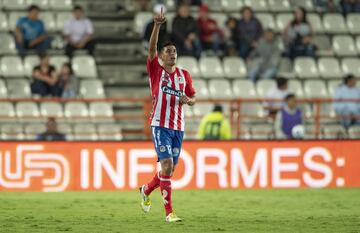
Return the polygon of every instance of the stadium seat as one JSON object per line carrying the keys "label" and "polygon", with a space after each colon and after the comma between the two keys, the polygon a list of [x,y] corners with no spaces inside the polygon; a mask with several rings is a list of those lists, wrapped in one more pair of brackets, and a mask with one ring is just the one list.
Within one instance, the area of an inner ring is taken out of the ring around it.
{"label": "stadium seat", "polygon": [[346,26],[345,21],[342,15],[340,14],[328,13],[323,16],[323,22],[324,28],[327,33],[334,34],[348,33],[348,30]]}
{"label": "stadium seat", "polygon": [[176,8],[176,4],[175,0],[165,0],[164,3],[166,7],[169,11],[174,11]]}
{"label": "stadium seat", "polygon": [[[25,12],[13,12],[13,11],[9,13],[8,24],[9,22],[9,29],[12,31],[14,31],[16,27],[16,24],[20,17],[26,16],[28,14]],[[24,10],[23,7],[22,10]],[[13,0],[9,0],[11,1]]]}
{"label": "stadium seat", "polygon": [[263,98],[265,97],[267,92],[276,85],[274,80],[259,80],[256,85],[257,93],[259,97]]}
{"label": "stadium seat", "polygon": [[276,29],[276,25],[275,20],[272,14],[266,13],[258,13],[257,15],[256,13],[256,18],[260,21],[264,29],[271,29],[275,30]]}
{"label": "stadium seat", "polygon": [[72,15],[70,12],[57,12],[56,15],[56,30],[62,32],[64,28],[64,25],[67,20],[69,20]]}
{"label": "stadium seat", "polygon": [[26,4],[29,6],[30,5],[35,5],[39,6],[41,10],[45,10],[49,8],[49,4],[48,0],[26,0]]}
{"label": "stadium seat", "polygon": [[308,98],[328,98],[328,93],[325,82],[321,80],[307,80],[304,82],[304,86],[305,96]]}
{"label": "stadium seat", "polygon": [[51,12],[41,12],[39,16],[40,19],[43,20],[46,31],[51,32],[57,31],[56,30],[56,26],[55,15]]}
{"label": "stadium seat", "polygon": [[336,88],[344,82],[341,80],[331,80],[327,82],[328,86],[328,89],[329,97],[333,97],[335,93]]}
{"label": "stadium seat", "polygon": [[29,55],[24,58],[24,62],[25,75],[28,77],[32,77],[33,68],[37,65],[39,65],[40,61],[39,56],[35,55]]}
{"label": "stadium seat", "polygon": [[26,5],[26,0],[2,0],[3,2],[3,8],[7,10],[23,10],[25,9],[27,4]]}
{"label": "stadium seat", "polygon": [[78,124],[74,126],[74,139],[77,140],[87,140],[94,141],[98,139],[98,134],[97,136],[96,127],[93,125],[95,124]]}
{"label": "stadium seat", "polygon": [[209,103],[198,103],[194,105],[193,110],[194,115],[198,117],[200,116],[204,116],[205,115],[213,110],[214,105]]}
{"label": "stadium seat", "polygon": [[222,8],[221,0],[202,0],[202,3],[207,5],[211,11],[220,11],[218,10]]}
{"label": "stadium seat", "polygon": [[0,122],[12,122],[16,121],[15,114],[15,109],[12,103],[10,102],[0,102]]}
{"label": "stadium seat", "polygon": [[360,23],[359,25],[360,19],[360,15],[356,13],[350,13],[352,14],[348,14],[346,20],[347,18],[347,26],[350,33],[356,35],[356,34],[360,34]]}
{"label": "stadium seat", "polygon": [[17,56],[5,56],[1,58],[1,74],[6,78],[13,78],[24,77],[25,75],[24,69],[21,58]]}
{"label": "stadium seat", "polygon": [[93,57],[88,55],[78,55],[80,56],[75,56],[72,61],[72,65],[75,73],[79,78],[97,78],[97,74],[96,65],[95,61]]}
{"label": "stadium seat", "polygon": [[293,65],[291,59],[283,57],[283,58],[280,59],[279,69],[278,71],[278,75],[281,76],[286,77],[293,76]]}
{"label": "stadium seat", "polygon": [[134,30],[137,34],[142,35],[144,33],[145,29],[145,27],[149,21],[153,18],[153,14],[149,12],[139,12],[137,13],[136,13],[134,21]]}
{"label": "stadium seat", "polygon": [[58,118],[62,118],[63,116],[63,108],[61,104],[57,102],[42,102],[40,105],[40,112],[42,117],[45,118],[53,117]]}
{"label": "stadium seat", "polygon": [[324,32],[324,28],[319,14],[315,13],[307,14],[309,22],[312,28],[313,32],[317,34],[320,33],[320,34]]}
{"label": "stadium seat", "polygon": [[351,74],[351,73],[359,77],[360,77],[360,59],[358,58],[343,58],[341,64],[342,70],[344,74]]}
{"label": "stadium seat", "polygon": [[98,139],[101,140],[113,140],[118,141],[123,139],[121,126],[117,124],[101,124],[97,126],[98,132]]}
{"label": "stadium seat", "polygon": [[330,58],[320,58],[318,61],[318,69],[321,76],[321,77],[325,79],[330,78],[342,78],[343,74],[338,61],[336,58],[332,58],[328,57]]}
{"label": "stadium seat", "polygon": [[4,80],[0,79],[0,98],[7,98],[8,96],[8,91],[6,86]]}
{"label": "stadium seat", "polygon": [[297,76],[298,77],[302,79],[311,78],[316,78],[319,76],[317,67],[316,63],[314,59],[309,57],[299,57],[301,58],[296,58],[294,64],[294,70]]}
{"label": "stadium seat", "polygon": [[51,56],[49,60],[49,63],[55,67],[56,71],[59,71],[63,65],[65,63],[69,62],[69,58],[67,56],[63,55],[58,55],[56,56]]}
{"label": "stadium seat", "polygon": [[114,122],[114,116],[113,107],[111,103],[105,102],[93,102],[89,104],[89,113],[94,122]]}
{"label": "stadium seat", "polygon": [[24,140],[25,138],[22,126],[18,124],[6,124],[1,126],[1,139],[4,140]]}
{"label": "stadium seat", "polygon": [[235,98],[256,98],[257,96],[256,90],[253,82],[249,80],[234,80],[232,86],[232,91],[234,95]]}
{"label": "stadium seat", "polygon": [[209,80],[209,86],[210,98],[215,99],[229,99],[233,98],[232,89],[229,81],[227,80]]}
{"label": "stadium seat", "polygon": [[347,136],[346,131],[344,127],[338,124],[336,125],[329,125],[323,126],[322,130],[323,132],[323,138],[326,139],[343,139],[347,138]]}
{"label": "stadium seat", "polygon": [[201,77],[201,75],[198,62],[196,59],[196,58],[188,56],[181,56],[180,58],[179,56],[177,63],[178,67],[184,68],[185,69],[190,73],[193,78],[197,78]]}
{"label": "stadium seat", "polygon": [[360,36],[357,36],[356,39],[356,46],[359,53],[360,53]]}
{"label": "stadium seat", "polygon": [[272,12],[290,12],[291,10],[291,8],[289,0],[268,0],[269,7]]}
{"label": "stadium seat", "polygon": [[40,114],[38,106],[35,102],[25,101],[23,102],[18,102],[15,106],[16,110],[16,114],[19,121],[24,122],[31,122],[38,121],[40,120],[39,115],[40,117]]}
{"label": "stadium seat", "polygon": [[6,80],[8,91],[8,95],[13,98],[27,98],[31,97],[31,91],[29,81],[25,79],[10,79]]}
{"label": "stadium seat", "polygon": [[60,1],[58,0],[49,0],[49,4],[51,8],[51,9],[56,10],[70,10],[74,7],[73,6],[72,0],[64,0]]}
{"label": "stadium seat", "polygon": [[103,85],[101,80],[82,80],[80,86],[80,95],[84,98],[105,98],[105,94]]}
{"label": "stadium seat", "polygon": [[343,35],[345,36],[339,35],[338,36],[334,36],[333,39],[332,43],[333,45],[333,49],[336,55],[341,56],[357,56],[357,52],[356,50],[354,41],[352,37],[351,36]]}
{"label": "stadium seat", "polygon": [[80,122],[88,119],[89,114],[87,105],[85,103],[81,102],[66,102],[64,106],[64,111],[65,115],[69,121]]}
{"label": "stadium seat", "polygon": [[351,126],[348,130],[348,135],[350,139],[360,139],[360,126]]}
{"label": "stadium seat", "polygon": [[304,91],[302,86],[301,81],[297,80],[289,80],[288,83],[288,87],[290,92],[295,94],[297,97],[298,98],[304,98]]}
{"label": "stadium seat", "polygon": [[0,32],[7,32],[9,29],[9,25],[7,17],[5,13],[1,12],[0,13]]}
{"label": "stadium seat", "polygon": [[[0,42],[1,40],[0,47],[0,55],[12,55],[17,53],[16,47],[15,44],[14,37],[7,33],[0,33]],[[1,20],[0,22],[1,24]]]}
{"label": "stadium seat", "polygon": [[222,5],[222,9],[226,12],[239,12],[240,10],[243,6],[243,1],[241,0],[222,0],[221,3]]}
{"label": "stadium seat", "polygon": [[292,5],[296,7],[299,6],[304,8],[308,11],[313,11],[314,9],[314,7],[313,0],[291,0]]}
{"label": "stadium seat", "polygon": [[197,79],[195,80],[193,80],[193,87],[195,88],[196,92],[196,97],[200,99],[208,99],[210,97],[209,90],[207,84],[205,80],[201,80]]}
{"label": "stadium seat", "polygon": [[223,65],[224,69],[225,77],[230,78],[246,78],[247,74],[246,66],[244,62],[241,58],[237,57],[225,57],[223,60]]}
{"label": "stadium seat", "polygon": [[57,126],[59,132],[65,134],[67,140],[69,140],[69,138],[72,138],[73,133],[73,129],[71,125],[66,123],[58,123]]}
{"label": "stadium seat", "polygon": [[222,13],[211,13],[210,16],[212,18],[217,22],[217,24],[220,28],[224,28],[225,26],[226,21],[228,17],[227,16],[226,14]]}
{"label": "stadium seat", "polygon": [[220,61],[218,57],[202,57],[200,60],[199,64],[200,66],[200,70],[203,78],[222,78],[224,74],[222,66]]}
{"label": "stadium seat", "polygon": [[278,32],[283,32],[287,25],[289,24],[293,17],[293,14],[289,13],[279,13],[281,14],[277,14],[276,19],[277,28],[276,28]]}
{"label": "stadium seat", "polygon": [[329,36],[325,35],[315,35],[313,39],[313,43],[316,45],[317,49],[316,54],[319,56],[333,56],[334,54]]}
{"label": "stadium seat", "polygon": [[38,135],[46,131],[46,127],[45,124],[33,124],[35,123],[27,125],[24,128],[25,134],[25,138],[28,140],[36,140]]}
{"label": "stadium seat", "polygon": [[268,7],[267,2],[266,0],[255,0],[257,1],[251,0],[244,0],[244,5],[251,7],[254,11],[268,11]]}
{"label": "stadium seat", "polygon": [[274,139],[274,129],[272,125],[270,124],[255,124],[251,126],[251,139],[260,140]]}

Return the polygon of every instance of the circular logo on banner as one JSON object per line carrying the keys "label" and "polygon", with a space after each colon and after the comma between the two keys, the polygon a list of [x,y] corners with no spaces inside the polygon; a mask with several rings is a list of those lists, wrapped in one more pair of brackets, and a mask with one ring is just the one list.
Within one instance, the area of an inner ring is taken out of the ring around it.
{"label": "circular logo on banner", "polygon": [[166,151],[166,147],[164,146],[160,146],[159,150],[161,151],[159,152],[165,152]]}
{"label": "circular logo on banner", "polygon": [[173,148],[173,152],[175,155],[179,154],[180,151],[179,148]]}

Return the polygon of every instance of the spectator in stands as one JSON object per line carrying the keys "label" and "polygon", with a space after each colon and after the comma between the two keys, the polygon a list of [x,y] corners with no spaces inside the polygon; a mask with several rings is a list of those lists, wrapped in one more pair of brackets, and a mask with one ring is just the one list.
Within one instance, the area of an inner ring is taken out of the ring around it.
{"label": "spectator in stands", "polygon": [[289,23],[285,29],[284,34],[283,33],[285,43],[287,47],[287,55],[293,59],[299,56],[309,56],[314,57],[315,55],[316,48],[312,41],[312,34],[313,34],[311,26],[307,19],[307,13],[305,9],[299,6],[294,12],[294,19]]}
{"label": "spectator in stands", "polygon": [[200,39],[202,44],[202,48],[205,49],[210,49],[218,55],[220,55],[220,46],[222,45],[223,41],[223,33],[219,26],[218,26],[216,21],[212,18],[210,17],[209,13],[209,9],[207,5],[204,4],[200,6],[199,11],[199,17],[197,21],[200,32]]}
{"label": "spectator in stands", "polygon": [[[167,41],[169,41],[170,37],[167,31],[167,22],[166,22],[162,24],[161,25],[158,38],[158,42],[157,47],[160,48],[161,48],[163,44]],[[148,49],[148,45],[152,31],[154,23],[154,21],[155,20],[151,19],[146,26],[145,29],[143,37],[143,41],[145,48],[146,52]],[[162,4],[156,4],[153,9],[154,16],[155,15],[159,15],[161,11],[161,7],[162,9],[164,14],[165,14],[167,10],[165,6]]]}
{"label": "spectator in stands", "polygon": [[275,124],[275,128],[276,138],[279,139],[293,139],[292,130],[294,126],[301,125],[303,122],[303,118],[301,109],[298,107],[297,102],[296,96],[293,94],[288,94],[285,98],[285,104],[283,108],[276,114]]}
{"label": "spectator in stands", "polygon": [[314,4],[318,12],[335,13],[340,11],[339,8],[339,7],[335,1],[333,0],[314,0]]}
{"label": "spectator in stands", "polygon": [[236,34],[237,28],[237,19],[233,17],[229,17],[226,22],[225,24],[224,33],[224,37],[226,54],[229,56],[233,56],[238,55],[238,52],[236,50],[237,38]]}
{"label": "spectator in stands", "polygon": [[285,97],[289,94],[288,85],[288,80],[285,78],[280,77],[276,79],[276,86],[268,90],[266,94],[265,99],[273,100],[275,101],[268,101],[264,103],[264,107],[268,112],[270,117],[275,117],[276,114],[278,110],[280,110],[283,106],[283,101]]}
{"label": "spectator in stands", "polygon": [[64,63],[60,71],[58,79],[59,79],[59,85],[62,91],[62,97],[65,98],[74,98],[78,96],[78,81],[74,73],[72,68],[71,63]]}
{"label": "spectator in stands", "polygon": [[202,0],[176,0],[177,7],[178,6],[179,6],[183,4],[191,5],[195,6],[199,6],[202,5]]}
{"label": "spectator in stands", "polygon": [[55,68],[49,64],[49,59],[48,55],[41,55],[40,58],[40,65],[34,67],[32,75],[33,79],[33,81],[31,85],[31,89],[33,94],[37,94],[43,96],[61,96],[61,92],[62,92],[61,88],[58,84],[58,77],[55,71]]}
{"label": "spectator in stands", "polygon": [[183,4],[178,8],[178,12],[176,16],[173,20],[172,31],[172,37],[176,45],[177,51],[179,55],[186,55],[199,57],[201,52],[201,44],[199,38],[199,31],[197,23],[194,18],[190,14],[190,9],[188,5]]}
{"label": "spectator in stands", "polygon": [[344,16],[345,16],[350,13],[359,13],[360,11],[360,0],[341,0],[340,3],[341,9]]}
{"label": "spectator in stands", "polygon": [[250,64],[249,79],[256,83],[258,76],[262,79],[273,79],[276,75],[281,56],[281,52],[276,42],[274,33],[271,29],[267,29],[264,33],[263,38],[259,40],[257,47],[252,51],[248,59]]}
{"label": "spectator in stands", "polygon": [[360,123],[360,102],[351,101],[347,102],[336,102],[336,100],[347,100],[345,99],[354,100],[360,100],[360,89],[356,87],[356,77],[352,74],[345,76],[343,84],[338,87],[335,91],[334,100],[333,106],[337,115],[341,118],[341,123],[347,130],[351,125]]}
{"label": "spectator in stands", "polygon": [[45,53],[50,46],[50,39],[46,33],[43,21],[39,19],[40,8],[36,5],[32,5],[28,7],[28,15],[20,18],[16,23],[15,36],[16,45],[18,52],[20,56],[25,56],[28,50],[34,50],[38,53]]}
{"label": "spectator in stands", "polygon": [[72,56],[75,50],[80,49],[86,49],[89,54],[93,55],[95,48],[94,29],[92,23],[88,18],[84,16],[84,12],[82,6],[76,5],[73,9],[73,14],[69,20],[65,22],[64,27],[64,31],[63,31],[66,43],[65,52],[68,56]]}
{"label": "spectator in stands", "polygon": [[65,135],[57,131],[57,123],[55,119],[56,118],[49,118],[46,124],[46,128],[47,128],[45,132],[38,135],[37,136],[37,140],[42,141],[65,141]]}
{"label": "spectator in stands", "polygon": [[250,53],[254,48],[256,48],[258,41],[263,33],[263,29],[261,24],[259,20],[255,17],[253,12],[251,8],[246,6],[242,8],[241,12],[242,18],[238,21],[237,26],[237,40],[239,55],[244,59],[246,59]]}
{"label": "spectator in stands", "polygon": [[231,139],[231,128],[229,122],[225,117],[223,113],[223,109],[221,105],[215,105],[213,111],[205,116],[204,117],[201,122],[199,128],[197,138],[203,140],[227,140]]}

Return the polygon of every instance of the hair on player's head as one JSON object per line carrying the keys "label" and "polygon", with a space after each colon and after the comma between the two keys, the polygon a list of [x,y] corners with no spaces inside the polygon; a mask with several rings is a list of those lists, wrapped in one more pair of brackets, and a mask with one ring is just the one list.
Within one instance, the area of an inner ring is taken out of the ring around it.
{"label": "hair on player's head", "polygon": [[160,50],[158,51],[162,52],[166,47],[171,46],[175,46],[176,47],[175,43],[171,41],[168,41],[164,42],[160,48]]}
{"label": "hair on player's head", "polygon": [[288,80],[286,78],[280,77],[276,79],[276,83],[278,88],[280,88],[287,84],[288,82]]}
{"label": "hair on player's head", "polygon": [[286,100],[284,101],[290,101],[288,100],[292,99],[296,98],[295,94],[291,93],[287,95],[286,95],[284,99]]}

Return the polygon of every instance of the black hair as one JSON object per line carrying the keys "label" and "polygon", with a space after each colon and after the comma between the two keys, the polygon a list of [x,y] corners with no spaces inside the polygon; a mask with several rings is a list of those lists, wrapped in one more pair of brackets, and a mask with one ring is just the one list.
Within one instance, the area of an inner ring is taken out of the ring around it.
{"label": "black hair", "polygon": [[278,88],[279,88],[287,84],[288,82],[288,80],[286,78],[280,77],[276,79],[276,83]]}
{"label": "black hair", "polygon": [[171,41],[165,41],[161,46],[159,49],[159,51],[162,51],[165,47],[170,46],[175,46],[176,47],[175,43]]}
{"label": "black hair", "polygon": [[34,10],[40,11],[40,10],[39,6],[32,4],[34,5],[30,5],[27,9],[28,12],[30,12]]}
{"label": "black hair", "polygon": [[77,11],[78,10],[83,11],[83,7],[79,5],[75,5],[73,8],[73,11]]}
{"label": "black hair", "polygon": [[44,53],[40,53],[39,56],[40,61],[41,60],[48,57],[48,54]]}
{"label": "black hair", "polygon": [[346,86],[350,80],[356,77],[352,74],[349,74],[347,75],[343,78],[343,82]]}
{"label": "black hair", "polygon": [[290,100],[291,99],[296,98],[295,94],[291,93],[287,95],[286,95],[284,99],[286,101]]}
{"label": "black hair", "polygon": [[254,13],[251,7],[247,6],[243,6],[245,7],[242,7],[240,11],[241,15],[247,10],[249,10],[253,16],[254,14]]}
{"label": "black hair", "polygon": [[213,109],[213,112],[223,112],[223,107],[221,105],[217,104],[216,104]]}
{"label": "black hair", "polygon": [[303,18],[301,22],[299,23],[304,23],[309,24],[308,20],[307,19],[307,12],[305,8],[303,7],[297,7],[294,11],[294,18],[291,22],[292,27],[293,26],[297,24],[298,23],[296,17],[295,13],[298,9],[299,10],[302,12],[303,16]]}
{"label": "black hair", "polygon": [[64,65],[62,66],[67,66],[69,68],[70,74],[71,75],[75,74],[74,73],[72,66],[70,62],[66,62],[62,64]]}

